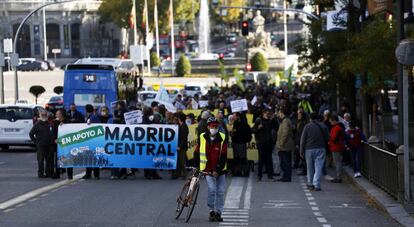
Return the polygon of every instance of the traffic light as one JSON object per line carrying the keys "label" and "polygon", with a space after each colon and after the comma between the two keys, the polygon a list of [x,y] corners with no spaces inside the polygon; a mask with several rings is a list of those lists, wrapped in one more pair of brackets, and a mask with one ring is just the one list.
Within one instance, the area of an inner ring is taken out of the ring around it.
{"label": "traffic light", "polygon": [[249,72],[252,70],[252,65],[249,63],[247,63],[246,66],[246,71]]}
{"label": "traffic light", "polygon": [[219,60],[223,60],[224,58],[224,54],[223,53],[219,53]]}
{"label": "traffic light", "polygon": [[249,34],[249,25],[248,21],[242,21],[242,35],[244,36],[248,36]]}

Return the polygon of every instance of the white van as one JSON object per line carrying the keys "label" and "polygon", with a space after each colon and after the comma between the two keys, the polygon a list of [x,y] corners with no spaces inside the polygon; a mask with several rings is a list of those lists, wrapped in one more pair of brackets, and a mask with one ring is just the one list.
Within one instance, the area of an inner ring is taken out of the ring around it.
{"label": "white van", "polygon": [[35,123],[36,123],[39,111],[43,109],[41,106],[35,105],[30,105],[18,104],[14,105],[2,104],[0,107],[0,147],[4,150],[8,149],[10,145],[27,145],[34,146],[33,142],[30,140],[29,133]]}

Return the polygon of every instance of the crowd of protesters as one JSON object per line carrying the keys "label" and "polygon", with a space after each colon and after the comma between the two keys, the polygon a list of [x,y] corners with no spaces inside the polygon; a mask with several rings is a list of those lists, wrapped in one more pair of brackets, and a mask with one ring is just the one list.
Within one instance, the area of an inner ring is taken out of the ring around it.
{"label": "crowd of protesters", "polygon": [[[218,128],[219,132],[225,135],[226,142],[231,141],[230,145],[233,151],[233,157],[228,160],[229,174],[235,177],[247,177],[252,171],[256,172],[257,181],[262,181],[263,172],[271,180],[276,180],[274,176],[280,176],[277,181],[288,182],[292,180],[292,169],[296,169],[297,175],[307,175],[308,186],[312,189],[321,190],[321,179],[324,178],[334,183],[340,183],[342,179],[341,172],[343,163],[353,166],[355,177],[360,177],[361,153],[361,140],[365,139],[352,116],[349,105],[344,101],[338,113],[334,113],[330,105],[329,96],[310,85],[304,88],[295,85],[292,89],[261,85],[243,91],[237,86],[221,88],[215,87],[210,89],[207,95],[190,97],[179,94],[172,103],[178,110],[174,113],[168,111],[166,107],[155,102],[148,106],[144,106],[139,103],[129,106],[120,101],[112,111],[106,106],[96,107],[89,105],[85,105],[85,115],[78,111],[76,105],[72,104],[68,110],[60,109],[53,115],[45,111],[39,113],[39,120],[33,127],[30,133],[30,138],[36,143],[38,166],[38,178],[50,177],[58,179],[65,170],[69,179],[73,179],[73,169],[59,169],[57,163],[57,147],[56,143],[59,124],[82,123],[93,124],[97,123],[120,124],[125,124],[124,113],[139,109],[143,112],[143,124],[174,124],[179,126],[177,169],[171,172],[171,179],[186,178],[186,165],[198,166],[199,158],[196,151],[194,160],[187,160],[189,125],[197,124],[197,139],[203,133],[209,131],[207,121],[211,117],[215,117],[219,123]],[[113,168],[111,172],[111,179],[124,179],[134,176],[141,171],[137,169]],[[232,113],[230,105],[230,101],[244,99],[248,100],[249,106],[248,111]],[[257,170],[253,162],[248,160],[248,145],[254,136],[258,153]],[[87,168],[83,179],[93,178],[100,179],[100,168]],[[146,179],[162,179],[157,170],[146,168],[143,172]],[[182,110],[201,108],[201,113],[198,117],[191,113],[186,115]],[[331,166],[334,173],[332,178],[327,172]],[[204,101],[208,105],[199,108],[200,101]],[[252,122],[248,121],[247,114],[252,114]]]}

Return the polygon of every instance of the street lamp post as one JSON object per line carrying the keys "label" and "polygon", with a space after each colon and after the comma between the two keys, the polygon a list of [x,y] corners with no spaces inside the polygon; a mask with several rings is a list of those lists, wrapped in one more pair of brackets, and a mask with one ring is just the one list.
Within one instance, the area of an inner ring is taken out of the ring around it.
{"label": "street lamp post", "polygon": [[[18,38],[21,30],[26,21],[35,13],[39,10],[44,8],[50,5],[67,3],[72,2],[79,1],[77,0],[65,0],[67,1],[54,2],[46,3],[41,5],[33,10],[27,15],[26,16],[20,24],[17,30],[14,38],[13,49],[13,55],[16,56],[16,51]],[[14,69],[15,89],[15,103],[17,102],[19,98],[18,87],[18,78],[17,65],[13,65]]]}

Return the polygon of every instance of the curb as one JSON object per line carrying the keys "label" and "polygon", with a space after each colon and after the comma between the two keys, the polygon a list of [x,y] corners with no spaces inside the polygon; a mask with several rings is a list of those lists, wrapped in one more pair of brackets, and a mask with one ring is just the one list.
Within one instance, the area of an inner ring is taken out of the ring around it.
{"label": "curb", "polygon": [[347,177],[353,185],[354,185],[364,193],[377,204],[379,208],[384,211],[395,220],[400,224],[404,226],[414,226],[414,218],[405,210],[401,204],[386,193],[370,182],[364,177],[358,178],[354,178],[352,169],[349,167],[344,167],[344,172]]}

